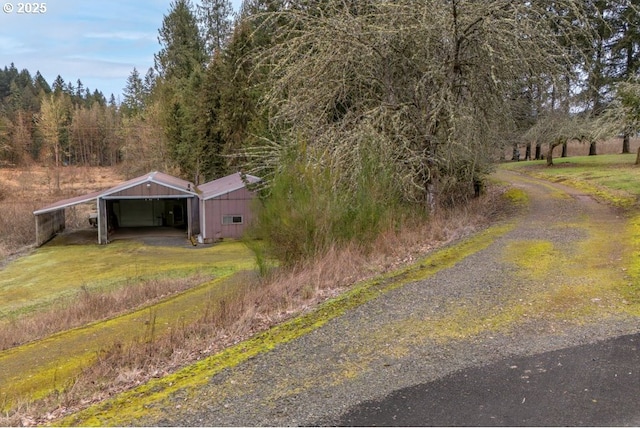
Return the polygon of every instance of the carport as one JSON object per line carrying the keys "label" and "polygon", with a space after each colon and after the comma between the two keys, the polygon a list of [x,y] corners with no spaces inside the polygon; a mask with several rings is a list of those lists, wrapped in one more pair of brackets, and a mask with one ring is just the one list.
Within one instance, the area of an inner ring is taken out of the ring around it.
{"label": "carport", "polygon": [[185,229],[188,239],[199,233],[199,199],[193,183],[159,172],[152,172],[145,175],[129,180],[109,189],[61,201],[34,212],[36,220],[36,242],[38,246],[48,241],[57,233],[65,229],[65,209],[79,204],[92,202],[96,203],[98,244],[107,244],[110,236],[119,228],[164,228],[168,227]]}

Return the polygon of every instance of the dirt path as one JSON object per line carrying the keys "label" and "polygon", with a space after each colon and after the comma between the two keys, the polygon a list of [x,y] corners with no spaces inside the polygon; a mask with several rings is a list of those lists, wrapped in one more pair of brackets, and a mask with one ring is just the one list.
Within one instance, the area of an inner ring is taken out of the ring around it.
{"label": "dirt path", "polygon": [[[242,358],[242,352],[249,352],[249,345],[237,351],[235,362],[219,368],[220,360],[215,358],[172,379],[149,386],[66,421],[74,424],[214,426],[226,425],[277,426],[331,424],[351,408],[366,400],[379,400],[400,389],[442,378],[463,369],[487,365],[506,357],[533,355],[629,334],[640,332],[640,308],[630,297],[629,284],[638,279],[629,277],[632,251],[627,218],[574,189],[502,171],[497,177],[525,191],[529,199],[528,208],[511,226],[476,238],[473,247],[452,246],[421,261],[411,273],[412,281],[403,280],[399,287],[388,287],[385,293],[312,328],[311,332]],[[438,255],[449,251],[449,259]]]}

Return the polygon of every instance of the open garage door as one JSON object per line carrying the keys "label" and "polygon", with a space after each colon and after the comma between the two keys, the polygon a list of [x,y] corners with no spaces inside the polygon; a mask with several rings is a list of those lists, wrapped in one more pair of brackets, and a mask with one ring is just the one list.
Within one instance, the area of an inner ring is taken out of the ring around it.
{"label": "open garage door", "polygon": [[126,199],[109,201],[108,207],[111,227],[116,228],[139,227],[186,227],[187,221],[187,198],[179,199]]}

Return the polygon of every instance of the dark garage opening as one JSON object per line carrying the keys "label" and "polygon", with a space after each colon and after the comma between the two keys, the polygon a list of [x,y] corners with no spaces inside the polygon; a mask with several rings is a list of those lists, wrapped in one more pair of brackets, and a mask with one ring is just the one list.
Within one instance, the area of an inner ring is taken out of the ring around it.
{"label": "dark garage opening", "polygon": [[128,229],[170,229],[186,231],[188,223],[187,198],[149,198],[145,199],[117,199],[107,200],[107,208],[108,226],[110,233],[121,231]]}

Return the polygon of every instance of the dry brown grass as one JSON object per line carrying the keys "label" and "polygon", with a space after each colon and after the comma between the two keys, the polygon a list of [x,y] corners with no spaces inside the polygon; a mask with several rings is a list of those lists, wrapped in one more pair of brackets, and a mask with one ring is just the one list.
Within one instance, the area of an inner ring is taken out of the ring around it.
{"label": "dry brown grass", "polygon": [[[60,190],[55,187],[55,171],[50,168],[35,166],[24,168],[0,168],[0,260],[29,246],[35,242],[35,222],[32,212],[58,200],[88,193],[99,190],[108,188],[122,181],[122,177],[115,168],[85,167],[68,167],[60,168]],[[87,217],[90,207],[81,205],[75,208],[67,210],[67,227],[73,229],[86,226]]]}
{"label": "dry brown grass", "polygon": [[136,386],[152,378],[165,375],[247,338],[276,324],[291,318],[342,292],[357,281],[369,278],[412,262],[432,249],[469,234],[495,220],[503,205],[499,190],[493,189],[486,196],[472,201],[467,207],[442,211],[425,223],[411,225],[398,232],[388,232],[379,237],[373,251],[352,245],[341,248],[333,247],[322,256],[286,271],[273,270],[263,279],[252,273],[238,274],[227,286],[225,298],[212,302],[197,322],[187,325],[174,325],[167,334],[156,337],[151,327],[144,339],[136,343],[116,345],[99,356],[98,361],[77,378],[74,386],[65,392],[37,403],[23,404],[0,420],[0,425],[31,424],[51,421],[122,391]]}
{"label": "dry brown grass", "polygon": [[67,299],[56,304],[47,310],[1,322],[0,327],[0,351],[42,338],[58,332],[70,329],[115,316],[135,309],[189,289],[212,278],[196,274],[190,278],[137,281],[115,290],[104,292],[93,290],[83,287],[75,298]]}

